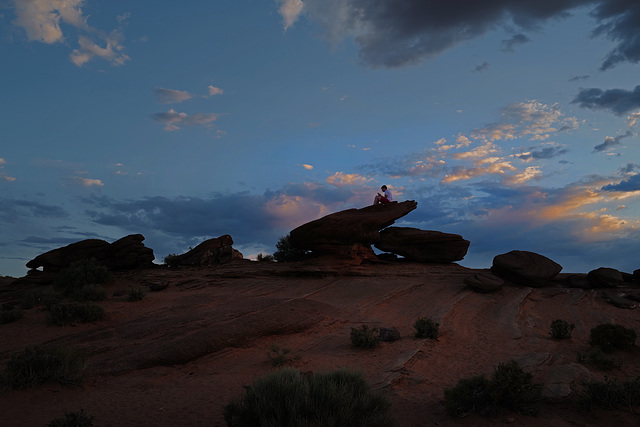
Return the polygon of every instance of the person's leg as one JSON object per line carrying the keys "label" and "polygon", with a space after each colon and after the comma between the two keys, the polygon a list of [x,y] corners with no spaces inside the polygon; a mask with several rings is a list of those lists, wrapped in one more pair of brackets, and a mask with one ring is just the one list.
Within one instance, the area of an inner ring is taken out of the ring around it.
{"label": "person's leg", "polygon": [[381,197],[380,199],[380,203],[384,204],[391,203],[386,197]]}

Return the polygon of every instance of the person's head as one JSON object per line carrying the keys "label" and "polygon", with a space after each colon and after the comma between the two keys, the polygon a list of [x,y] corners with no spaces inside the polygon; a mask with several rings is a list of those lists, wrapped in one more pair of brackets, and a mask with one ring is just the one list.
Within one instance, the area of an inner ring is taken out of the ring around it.
{"label": "person's head", "polygon": [[382,191],[386,191],[387,190],[387,186],[386,185],[382,185],[381,188]]}

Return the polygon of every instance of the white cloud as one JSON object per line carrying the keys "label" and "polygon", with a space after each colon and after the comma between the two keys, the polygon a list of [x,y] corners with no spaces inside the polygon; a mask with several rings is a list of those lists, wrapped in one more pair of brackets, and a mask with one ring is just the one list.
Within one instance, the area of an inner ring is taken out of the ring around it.
{"label": "white cloud", "polygon": [[180,103],[190,99],[194,96],[188,92],[157,87],[153,91],[158,102],[165,104]]}
{"label": "white cloud", "polygon": [[[37,41],[48,44],[65,42],[65,36],[60,24],[65,24],[74,28],[80,33],[78,37],[79,48],[73,50],[69,59],[77,66],[81,66],[96,57],[101,58],[117,66],[122,65],[130,59],[124,52],[124,48],[121,43],[122,39],[120,27],[108,33],[89,26],[81,8],[85,0],[13,0],[16,17],[13,24],[24,29],[29,41]],[[117,17],[118,24],[123,25],[130,14],[126,13]],[[104,45],[105,47],[99,46],[98,42]]]}
{"label": "white cloud", "polygon": [[372,179],[370,179],[358,174],[348,174],[341,172],[337,172],[332,175],[328,177],[326,181],[331,184],[340,187],[347,185],[361,185]]}
{"label": "white cloud", "polygon": [[214,113],[197,113],[190,116],[185,113],[171,109],[164,113],[157,113],[152,116],[157,122],[164,123],[164,130],[169,131],[174,131],[180,129],[181,126],[202,126],[209,127],[212,123],[218,119],[219,115]]}
{"label": "white cloud", "polygon": [[304,3],[300,0],[279,0],[280,4],[279,12],[283,19],[283,26],[285,30],[286,30],[292,26],[298,18],[302,11],[304,7]]}
{"label": "white cloud", "polygon": [[209,85],[208,88],[208,92],[209,96],[220,95],[218,94],[223,94],[223,89]]}
{"label": "white cloud", "polygon": [[104,186],[104,184],[101,180],[97,179],[83,178],[84,177],[75,176],[77,177],[73,177],[73,180],[79,183],[84,186],[89,187],[96,186],[100,187]]}
{"label": "white cloud", "polygon": [[312,165],[308,164],[302,164],[302,167],[306,169],[307,170],[312,170],[314,167]]}
{"label": "white cloud", "polygon": [[640,119],[640,111],[638,111],[638,112],[630,114],[627,118],[628,127],[633,127],[637,124]]}

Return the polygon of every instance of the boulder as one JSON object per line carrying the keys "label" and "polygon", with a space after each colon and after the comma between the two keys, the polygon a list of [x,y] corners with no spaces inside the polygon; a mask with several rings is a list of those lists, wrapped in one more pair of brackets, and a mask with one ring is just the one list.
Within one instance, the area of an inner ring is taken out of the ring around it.
{"label": "boulder", "polygon": [[592,287],[593,288],[614,288],[619,286],[623,284],[624,280],[621,272],[617,270],[612,268],[600,267],[600,268],[590,271],[587,276]]}
{"label": "boulder", "polygon": [[437,231],[422,230],[408,227],[388,227],[380,232],[380,241],[373,246],[382,251],[389,252],[402,256],[409,260],[421,262],[434,263],[445,263],[462,260],[467,252],[470,242],[463,239],[460,235],[445,233]]}
{"label": "boulder", "polygon": [[232,247],[233,243],[233,238],[229,235],[224,235],[217,238],[207,240],[201,243],[194,248],[185,253],[180,255],[168,256],[165,261],[169,266],[174,267],[183,265],[200,266],[208,266],[226,263],[234,259],[243,259],[243,255],[238,251]]}
{"label": "boulder", "polygon": [[516,250],[494,257],[491,269],[492,273],[504,279],[517,284],[534,287],[542,287],[546,285],[548,281],[552,279],[560,273],[562,266],[542,255],[533,252],[525,251]]}
{"label": "boulder", "polygon": [[133,234],[122,238],[111,244],[103,240],[95,239],[89,239],[77,242],[42,254],[31,260],[25,265],[29,268],[34,269],[42,267],[45,272],[57,272],[75,262],[85,259],[93,258],[111,270],[148,268],[153,266],[154,255],[152,249],[145,247],[142,242],[145,238],[140,234]]}
{"label": "boulder", "polygon": [[359,209],[350,209],[331,214],[300,226],[291,231],[289,239],[292,246],[299,249],[310,250],[316,252],[330,252],[336,249],[336,245],[340,246],[358,244],[370,245],[380,241],[380,235],[379,231],[391,225],[398,219],[406,215],[417,207],[417,201],[405,201],[399,203],[395,202],[388,204],[374,205]]}
{"label": "boulder", "polygon": [[620,295],[618,295],[612,292],[603,291],[602,294],[603,299],[608,303],[622,309],[633,309],[637,307],[637,303],[630,299]]}
{"label": "boulder", "polygon": [[498,277],[492,274],[488,273],[475,273],[468,276],[464,278],[464,283],[473,289],[474,291],[482,293],[490,293],[498,290],[504,285],[504,281]]}

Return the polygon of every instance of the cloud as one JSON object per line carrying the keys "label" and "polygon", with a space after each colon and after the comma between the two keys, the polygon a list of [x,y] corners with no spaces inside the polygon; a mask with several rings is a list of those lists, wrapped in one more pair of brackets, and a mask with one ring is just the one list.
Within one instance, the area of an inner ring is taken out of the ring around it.
{"label": "cloud", "polygon": [[566,154],[568,151],[567,149],[555,143],[546,143],[538,146],[530,147],[528,151],[517,154],[514,156],[526,162],[529,162],[533,160],[550,159]]}
{"label": "cloud", "polygon": [[640,111],[638,111],[638,112],[630,114],[627,118],[627,123],[630,128],[635,126],[638,122],[640,119]]}
{"label": "cloud", "polygon": [[208,95],[210,96],[219,95],[224,93],[223,89],[209,85],[208,88]]}
{"label": "cloud", "polygon": [[[556,1],[524,0],[519,1],[505,0],[462,0],[455,2],[444,2],[436,0],[304,0],[306,15],[322,27],[328,40],[334,44],[347,37],[352,38],[358,46],[361,62],[376,67],[401,67],[415,64],[438,55],[447,50],[481,36],[499,28],[512,27],[523,30],[536,30],[549,20],[567,17],[570,11],[579,7],[598,5],[593,14],[600,25],[593,34],[607,36],[616,43],[602,67],[606,69],[622,61],[638,62],[640,51],[637,29],[640,25],[640,6],[631,0],[560,0]],[[512,48],[525,41],[526,36],[520,34],[505,43],[506,48]]]}
{"label": "cloud", "polygon": [[341,172],[337,172],[332,175],[328,177],[326,181],[330,184],[340,187],[345,186],[358,185],[362,185],[371,180],[372,179],[358,174],[348,174]]}
{"label": "cloud", "polygon": [[85,178],[76,176],[72,179],[76,182],[77,182],[86,187],[91,187],[95,186],[100,187],[104,186],[104,184],[101,180],[97,179],[95,179]]}
{"label": "cloud", "polygon": [[625,138],[627,138],[634,135],[631,131],[627,131],[625,134],[619,135],[615,137],[611,137],[607,136],[602,144],[596,145],[594,148],[594,152],[601,152],[606,151],[610,149],[615,146],[621,145],[621,141]]}
{"label": "cloud", "polygon": [[475,67],[473,71],[476,72],[483,72],[488,70],[490,65],[488,62],[483,62]]}
{"label": "cloud", "polygon": [[164,131],[174,131],[179,130],[181,126],[203,126],[208,127],[219,118],[219,114],[211,113],[197,113],[190,116],[186,113],[178,112],[171,108],[168,112],[152,114],[152,118],[156,121],[164,124]]}
{"label": "cloud", "polygon": [[588,75],[578,75],[580,76],[575,76],[569,79],[569,82],[576,82],[589,79],[591,77]]}
{"label": "cloud", "polygon": [[610,184],[603,187],[602,188],[603,191],[610,191],[633,192],[640,191],[640,174],[635,174],[626,179],[621,181],[617,184]]}
{"label": "cloud", "polygon": [[312,170],[314,167],[312,165],[308,164],[302,164],[302,167],[307,170]]}
{"label": "cloud", "polygon": [[523,34],[516,34],[511,38],[506,40],[502,40],[502,46],[503,46],[501,50],[504,52],[514,52],[516,47],[531,42],[530,38]]}
{"label": "cloud", "polygon": [[604,90],[596,88],[582,89],[572,102],[577,104],[581,107],[596,110],[608,110],[619,116],[621,116],[632,110],[640,108],[640,84],[631,91],[621,89],[614,89]]}
{"label": "cloud", "polygon": [[179,103],[183,102],[192,98],[194,96],[188,92],[158,87],[154,88],[154,94],[157,101],[164,104]]}
{"label": "cloud", "polygon": [[302,11],[304,6],[303,2],[300,0],[277,0],[281,5],[279,9],[279,12],[283,19],[283,26],[285,31],[289,28],[295,23]]}
{"label": "cloud", "polygon": [[0,198],[0,219],[6,223],[13,223],[23,219],[23,217],[42,218],[64,218],[68,217],[67,212],[62,208],[60,206],[48,205],[38,202],[25,200],[4,198]]}
{"label": "cloud", "polygon": [[[61,24],[69,25],[79,33],[78,38],[79,47],[70,53],[70,59],[76,66],[81,66],[96,57],[103,59],[116,66],[122,65],[130,59],[124,52],[122,29],[129,14],[125,14],[118,16],[118,27],[109,33],[99,30],[88,25],[87,18],[80,7],[86,2],[82,0],[13,0],[16,18],[13,24],[24,29],[29,41],[37,41],[48,44],[65,42],[65,38]],[[105,47],[102,47],[97,43],[101,43]]]}
{"label": "cloud", "polygon": [[608,0],[604,1],[600,1],[593,14],[602,24],[594,30],[594,34],[599,35],[603,34],[613,41],[618,43],[616,47],[609,53],[601,66],[601,70],[606,70],[611,68],[622,62],[638,63],[640,60],[640,35],[637,30],[640,26],[640,4],[632,0]]}

